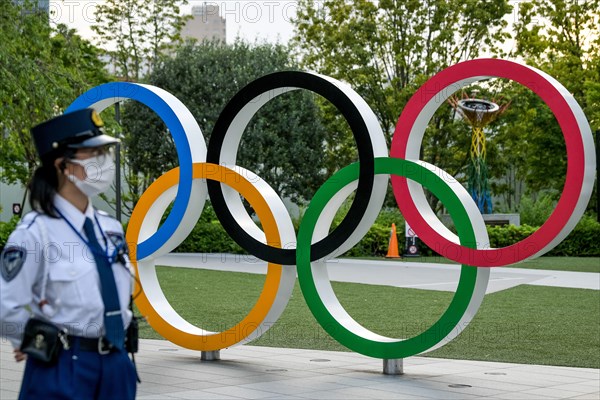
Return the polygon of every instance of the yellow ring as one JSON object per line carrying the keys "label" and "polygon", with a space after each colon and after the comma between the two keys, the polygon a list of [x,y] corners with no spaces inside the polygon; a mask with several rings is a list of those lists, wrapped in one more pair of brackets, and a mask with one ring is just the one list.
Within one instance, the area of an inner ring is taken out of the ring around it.
{"label": "yellow ring", "polygon": [[[135,301],[137,306],[150,325],[162,336],[166,339],[185,348],[204,351],[213,351],[232,346],[238,343],[250,335],[265,319],[275,300],[280,284],[282,273],[282,268],[281,264],[268,263],[267,275],[263,289],[256,303],[245,318],[237,324],[226,331],[203,335],[193,334],[179,329],[173,326],[161,316],[160,312],[153,307],[142,287],[136,282],[134,292],[140,292]],[[255,187],[245,177],[230,169],[219,165],[207,163],[193,163],[193,178],[214,180],[226,184],[240,193],[250,203],[260,220],[269,244],[281,248],[281,243],[278,227],[274,216],[265,199]],[[136,248],[142,224],[153,203],[167,190],[178,184],[179,167],[169,171],[156,180],[144,193],[138,202],[130,218],[126,236],[127,241],[130,245],[130,259],[135,269],[136,276],[140,279],[140,274],[136,254]]]}

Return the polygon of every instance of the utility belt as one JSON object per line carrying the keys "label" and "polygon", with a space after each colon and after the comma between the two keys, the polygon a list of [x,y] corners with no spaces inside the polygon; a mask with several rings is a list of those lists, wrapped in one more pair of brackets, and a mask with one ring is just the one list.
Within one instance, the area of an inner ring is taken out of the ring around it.
{"label": "utility belt", "polygon": [[[30,318],[25,326],[24,335],[20,351],[37,360],[50,364],[57,361],[61,350],[68,350],[73,347],[77,347],[83,351],[91,351],[103,355],[109,354],[114,351],[118,351],[104,337],[96,338],[87,338],[76,336],[68,335],[66,330],[62,330],[53,324],[37,318]],[[125,350],[129,353],[136,353],[138,350],[138,327],[137,320],[133,319],[126,332],[125,339]]]}
{"label": "utility belt", "polygon": [[82,351],[86,351],[93,352],[97,353],[101,355],[107,355],[118,350],[110,344],[104,337],[96,338],[88,338],[68,335],[67,340],[70,348],[75,347]]}

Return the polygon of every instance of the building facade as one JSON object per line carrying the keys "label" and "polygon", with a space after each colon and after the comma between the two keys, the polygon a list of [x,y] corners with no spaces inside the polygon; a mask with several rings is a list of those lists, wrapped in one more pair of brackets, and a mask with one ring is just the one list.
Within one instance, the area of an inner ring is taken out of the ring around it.
{"label": "building facade", "polygon": [[32,11],[42,12],[48,14],[50,5],[50,0],[13,0],[13,4],[14,3],[18,5],[28,4],[32,6]]}
{"label": "building facade", "polygon": [[187,21],[181,32],[181,36],[184,38],[192,38],[199,41],[210,40],[226,41],[226,22],[225,18],[221,17],[219,7],[217,4],[205,3],[202,5],[192,7],[192,18]]}

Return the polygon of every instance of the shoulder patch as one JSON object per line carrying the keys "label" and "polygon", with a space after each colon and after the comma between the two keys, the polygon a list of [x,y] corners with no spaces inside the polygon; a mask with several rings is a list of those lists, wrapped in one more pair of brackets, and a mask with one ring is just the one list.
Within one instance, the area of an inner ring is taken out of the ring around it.
{"label": "shoulder patch", "polygon": [[119,254],[129,254],[128,247],[124,237],[123,233],[119,232],[107,231],[106,234],[107,235],[114,245],[116,249],[118,249]]}
{"label": "shoulder patch", "polygon": [[26,257],[26,252],[24,248],[15,246],[12,246],[4,248],[0,256],[0,273],[3,279],[7,282],[9,282],[15,278],[21,270],[24,264]]}

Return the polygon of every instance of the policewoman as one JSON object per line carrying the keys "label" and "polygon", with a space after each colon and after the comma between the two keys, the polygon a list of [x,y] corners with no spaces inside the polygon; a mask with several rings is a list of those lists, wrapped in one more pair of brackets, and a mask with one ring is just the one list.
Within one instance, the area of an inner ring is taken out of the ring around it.
{"label": "policewoman", "polygon": [[132,315],[130,307],[132,279],[122,227],[119,222],[105,213],[94,209],[91,198],[107,190],[113,180],[115,169],[113,153],[117,140],[103,133],[101,119],[91,108],[58,116],[31,129],[31,134],[41,162],[29,184],[31,212],[26,215],[9,238],[0,257],[0,320],[1,336],[11,341],[17,362],[27,359],[20,394],[20,399],[135,399],[137,374],[127,351],[138,344],[126,339]]}

